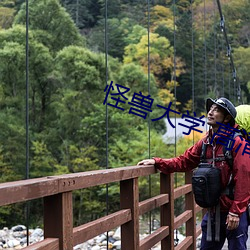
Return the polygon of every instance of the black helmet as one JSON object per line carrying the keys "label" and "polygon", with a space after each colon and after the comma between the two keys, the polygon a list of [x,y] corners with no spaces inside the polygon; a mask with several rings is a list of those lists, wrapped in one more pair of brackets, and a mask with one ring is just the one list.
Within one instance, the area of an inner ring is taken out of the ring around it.
{"label": "black helmet", "polygon": [[206,101],[206,105],[207,113],[208,113],[212,105],[215,104],[219,106],[228,112],[233,118],[235,120],[237,112],[234,105],[227,99],[223,97],[221,97],[221,98],[213,100],[214,99],[208,98]]}

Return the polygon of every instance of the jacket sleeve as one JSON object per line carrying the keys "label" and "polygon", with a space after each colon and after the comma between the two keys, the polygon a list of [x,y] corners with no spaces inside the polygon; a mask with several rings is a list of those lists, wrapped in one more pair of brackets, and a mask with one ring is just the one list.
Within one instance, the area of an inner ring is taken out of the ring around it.
{"label": "jacket sleeve", "polygon": [[154,157],[155,163],[156,168],[160,170],[162,172],[166,174],[172,173],[175,172],[184,172],[189,171],[197,167],[200,161],[201,150],[202,146],[202,140],[200,140],[194,145],[187,149],[183,154],[178,157],[167,159],[165,159]]}
{"label": "jacket sleeve", "polygon": [[232,150],[233,158],[234,158],[233,167],[233,174],[235,186],[234,193],[234,200],[230,209],[230,212],[232,212],[240,215],[245,211],[250,200],[250,144],[246,141],[241,139],[240,137],[236,137],[235,140],[234,146]]}

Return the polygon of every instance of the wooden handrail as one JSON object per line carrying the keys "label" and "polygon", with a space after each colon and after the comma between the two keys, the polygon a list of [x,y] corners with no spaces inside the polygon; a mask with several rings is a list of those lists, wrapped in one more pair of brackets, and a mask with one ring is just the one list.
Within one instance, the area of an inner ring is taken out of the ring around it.
{"label": "wooden handrail", "polygon": [[118,182],[124,180],[136,178],[142,176],[147,176],[156,173],[155,167],[151,166],[134,166],[130,167],[124,167],[112,169],[83,172],[71,174],[67,174],[56,176],[51,176],[40,178],[36,178],[27,180],[23,180],[5,183],[0,183],[0,206],[21,202],[53,195],[56,194],[100,185],[114,182]]}
{"label": "wooden handrail", "polygon": [[[74,246],[90,239],[100,234],[121,226],[121,239],[122,249],[137,250],[145,250],[151,248],[161,240],[161,250],[174,249],[196,249],[196,238],[201,232],[200,226],[196,227],[196,214],[202,209],[195,204],[193,197],[191,184],[191,173],[186,173],[186,184],[178,188],[174,189],[174,183],[173,174],[167,175],[160,173],[160,194],[143,201],[139,202],[139,187],[138,178],[142,176],[148,176],[157,173],[155,166],[131,166],[119,168],[100,170],[70,174],[31,179],[5,183],[0,184],[0,206],[22,202],[40,198],[44,198],[44,240],[22,249],[53,250],[72,250]],[[120,210],[98,219],[73,228],[73,212],[72,191],[111,183],[113,182],[120,182]],[[139,216],[159,207],[161,216],[160,228],[142,240],[139,239]],[[174,219],[174,200],[181,196],[185,196],[185,203],[186,211]],[[186,238],[176,247],[174,247],[174,230],[184,224],[186,224]]]}

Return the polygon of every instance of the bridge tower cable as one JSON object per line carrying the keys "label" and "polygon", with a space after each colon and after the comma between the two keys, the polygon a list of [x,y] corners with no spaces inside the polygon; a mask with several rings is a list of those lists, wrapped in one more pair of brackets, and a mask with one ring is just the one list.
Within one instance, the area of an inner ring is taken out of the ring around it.
{"label": "bridge tower cable", "polygon": [[217,81],[217,31],[216,18],[216,14],[215,10],[216,6],[216,2],[215,1],[217,0],[214,0],[213,3],[213,13],[214,19],[213,32],[214,38],[213,36],[214,40],[214,93],[217,99],[218,96],[219,97]]}
{"label": "bridge tower cable", "polygon": [[[207,90],[207,15],[206,4],[206,0],[204,0],[203,9],[203,36],[204,56],[204,69],[203,67],[204,75],[204,100],[208,97]],[[205,105],[205,101],[204,104],[204,110],[206,109]],[[207,132],[207,125],[205,131]]]}
{"label": "bridge tower cable", "polygon": [[[171,80],[175,81],[174,82],[174,90],[175,104],[174,102],[175,107],[174,110],[178,109],[177,108],[176,102],[177,98],[177,93],[176,74],[176,2],[177,1],[173,0],[172,4],[173,8],[173,45],[174,49],[173,60],[173,76]],[[176,127],[177,121],[176,112],[175,115],[175,133],[174,154],[176,158],[177,152],[177,131]],[[177,228],[175,232],[175,237],[174,242],[175,240],[175,245],[178,245],[179,240],[178,237],[178,233]],[[175,187],[177,187],[178,177],[177,173],[175,173]]]}
{"label": "bridge tower cable", "polygon": [[208,98],[207,97],[207,49],[206,32],[206,24],[207,20],[206,15],[206,0],[204,0],[203,12],[204,12],[203,28],[204,44],[204,93],[205,97],[204,99]]}
{"label": "bridge tower cable", "polygon": [[233,93],[235,93],[236,91],[238,104],[242,104],[242,95],[241,90],[240,81],[238,80],[237,73],[234,62],[232,52],[231,46],[229,42],[225,21],[224,14],[223,16],[220,0],[216,0],[220,17],[220,27],[225,39],[227,48],[227,56],[230,61],[230,69],[232,72],[232,77],[234,86]]}
{"label": "bridge tower cable", "polygon": [[[195,87],[194,70],[194,24],[193,26],[194,22],[194,17],[193,4],[193,0],[191,0],[191,27],[192,33],[191,31],[192,48],[192,70],[191,74],[192,84],[192,111],[195,112]],[[193,145],[194,143],[194,138],[195,140],[194,135],[194,130],[193,133]]]}
{"label": "bridge tower cable", "polygon": [[[108,40],[108,0],[105,0],[104,5],[105,3],[105,17],[104,28],[105,32],[104,36],[105,56],[105,85],[109,84],[108,83],[109,76],[108,67],[108,45],[109,47]],[[105,105],[106,111],[105,109],[106,115],[105,121],[106,129],[106,169],[110,168],[109,167],[109,163],[108,159],[109,153],[108,155],[109,143],[109,135],[108,130],[109,126],[108,113],[108,106],[106,101],[106,107]],[[108,215],[109,211],[109,187],[107,183],[106,185],[106,215]],[[108,237],[108,232],[106,232],[107,241],[107,245],[106,246],[108,250],[108,242],[109,244]]]}
{"label": "bridge tower cable", "polygon": [[[147,81],[148,87],[148,95],[150,95],[150,10],[151,6],[150,5],[150,0],[147,0],[147,31],[148,49],[147,53],[148,59],[147,57],[148,65],[148,77]],[[150,113],[148,113],[148,158],[151,158],[151,146],[150,148],[151,142],[151,128]],[[151,188],[152,186],[151,175],[149,175],[148,178],[148,187],[149,197],[151,197],[152,192]],[[150,210],[149,215],[149,233],[151,233],[152,227],[152,213]]]}
{"label": "bridge tower cable", "polygon": [[218,42],[220,42],[219,46],[220,54],[219,52],[220,58],[220,63],[221,61],[220,66],[221,77],[222,85],[222,96],[225,96],[225,74],[224,70],[225,72],[224,58],[220,55],[222,55],[225,47],[225,43],[224,39],[219,39]]}
{"label": "bridge tower cable", "polygon": [[[26,77],[25,75],[26,81],[26,105],[25,103],[26,109],[26,117],[25,121],[26,127],[26,168],[25,179],[29,179],[29,164],[30,166],[29,157],[29,109],[29,0],[26,0],[26,39],[25,52],[26,60],[25,65]],[[30,203],[29,201],[25,203],[25,207],[26,227],[26,231],[27,229],[26,235],[27,245],[29,245],[29,225]]]}

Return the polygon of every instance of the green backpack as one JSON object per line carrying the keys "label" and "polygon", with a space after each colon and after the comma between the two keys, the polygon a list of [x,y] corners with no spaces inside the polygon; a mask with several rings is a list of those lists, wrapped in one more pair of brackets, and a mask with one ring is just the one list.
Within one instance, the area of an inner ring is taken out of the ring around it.
{"label": "green backpack", "polygon": [[235,106],[237,113],[235,120],[236,122],[239,126],[239,128],[246,131],[249,138],[250,128],[250,105],[240,105],[236,107]]}

